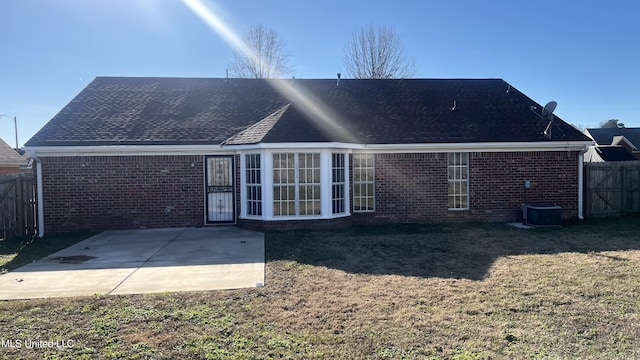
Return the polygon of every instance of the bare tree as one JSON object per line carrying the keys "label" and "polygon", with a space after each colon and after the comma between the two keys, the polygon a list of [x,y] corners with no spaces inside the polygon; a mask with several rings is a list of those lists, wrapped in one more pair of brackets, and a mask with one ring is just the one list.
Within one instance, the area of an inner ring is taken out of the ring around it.
{"label": "bare tree", "polygon": [[413,60],[409,58],[403,48],[398,34],[394,29],[386,26],[378,27],[371,25],[353,33],[351,38],[346,44],[344,50],[344,61],[347,72],[351,77],[359,79],[376,79],[405,78],[412,77],[415,73],[415,64]]}
{"label": "bare tree", "polygon": [[233,76],[243,78],[269,78],[282,77],[287,70],[288,57],[285,44],[275,31],[263,25],[259,25],[251,28],[244,34],[243,39],[245,48],[232,52],[232,60],[229,69]]}
{"label": "bare tree", "polygon": [[600,125],[601,128],[623,128],[625,127],[624,123],[621,122],[617,119],[609,119],[609,120],[605,122],[601,122]]}

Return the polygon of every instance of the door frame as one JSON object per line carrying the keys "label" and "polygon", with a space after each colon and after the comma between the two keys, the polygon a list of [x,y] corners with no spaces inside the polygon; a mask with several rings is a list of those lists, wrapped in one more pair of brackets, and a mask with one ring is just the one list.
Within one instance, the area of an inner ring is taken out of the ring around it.
{"label": "door frame", "polygon": [[[236,198],[237,194],[236,183],[236,174],[235,155],[230,154],[228,155],[205,155],[204,158],[204,209],[205,225],[232,225],[237,223]],[[209,158],[226,158],[230,160],[230,167],[232,194],[231,208],[232,212],[232,220],[226,221],[215,221],[209,219],[209,193],[208,189],[209,165]]]}

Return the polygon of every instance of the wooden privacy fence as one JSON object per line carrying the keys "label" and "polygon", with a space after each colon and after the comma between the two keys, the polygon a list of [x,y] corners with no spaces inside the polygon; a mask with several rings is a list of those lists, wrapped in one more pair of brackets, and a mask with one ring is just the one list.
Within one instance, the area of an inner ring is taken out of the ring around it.
{"label": "wooden privacy fence", "polygon": [[615,162],[585,163],[584,181],[585,201],[585,205],[586,215],[591,217],[610,216],[622,216],[627,214],[640,212],[640,161],[626,161],[624,162]]}
{"label": "wooden privacy fence", "polygon": [[0,176],[0,239],[6,239],[16,237],[25,237],[34,235],[37,231],[36,218],[37,220],[36,209],[35,183],[33,174],[26,174],[21,174]]}

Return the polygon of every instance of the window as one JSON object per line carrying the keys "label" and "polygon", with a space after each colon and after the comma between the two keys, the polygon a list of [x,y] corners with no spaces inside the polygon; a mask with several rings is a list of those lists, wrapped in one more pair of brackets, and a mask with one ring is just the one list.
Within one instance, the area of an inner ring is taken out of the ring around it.
{"label": "window", "polygon": [[295,207],[295,161],[294,154],[284,153],[280,154],[273,154],[273,191],[274,207],[273,211],[275,216],[294,215],[296,214]]}
{"label": "window", "polygon": [[307,154],[298,154],[299,184],[298,188],[299,190],[299,215],[320,215],[321,211],[320,202],[320,154],[314,153],[309,153]]}
{"label": "window", "polygon": [[467,210],[469,207],[468,184],[469,175],[468,166],[468,153],[448,153],[448,208],[451,210]]}
{"label": "window", "polygon": [[345,154],[337,153],[333,153],[332,156],[332,214],[340,214],[345,212]]}
{"label": "window", "polygon": [[320,215],[321,208],[320,187],[320,154],[316,153],[302,153],[298,154],[288,153],[273,153],[273,212],[274,216],[315,215]]}
{"label": "window", "polygon": [[246,176],[247,210],[247,215],[262,216],[262,204],[261,171],[260,154],[247,154],[245,157]]}
{"label": "window", "polygon": [[375,172],[374,163],[374,154],[353,154],[353,208],[354,212],[370,212],[375,210],[374,206],[375,202],[375,181],[374,176]]}

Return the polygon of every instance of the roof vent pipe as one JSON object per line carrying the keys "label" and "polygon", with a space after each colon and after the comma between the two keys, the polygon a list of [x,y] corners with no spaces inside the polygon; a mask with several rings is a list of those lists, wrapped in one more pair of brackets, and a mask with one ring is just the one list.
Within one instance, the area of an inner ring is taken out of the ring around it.
{"label": "roof vent pipe", "polygon": [[337,85],[335,86],[340,86],[341,74],[342,73],[337,73]]}
{"label": "roof vent pipe", "polygon": [[456,101],[454,98],[453,102],[453,106],[449,109],[452,111],[454,111],[456,108]]}

